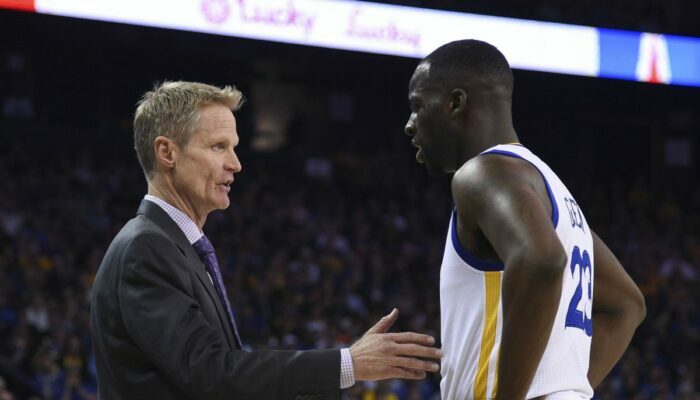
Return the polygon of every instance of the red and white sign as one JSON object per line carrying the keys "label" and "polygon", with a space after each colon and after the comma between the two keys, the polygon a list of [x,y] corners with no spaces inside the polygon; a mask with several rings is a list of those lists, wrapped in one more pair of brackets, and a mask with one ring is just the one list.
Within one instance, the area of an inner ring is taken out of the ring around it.
{"label": "red and white sign", "polygon": [[34,12],[35,8],[34,0],[0,0],[0,8],[3,8],[16,10]]}
{"label": "red and white sign", "polygon": [[636,71],[637,79],[644,82],[655,83],[663,83],[668,84],[671,80],[671,67],[667,43],[665,37],[659,34],[643,33],[640,42],[639,56]]}

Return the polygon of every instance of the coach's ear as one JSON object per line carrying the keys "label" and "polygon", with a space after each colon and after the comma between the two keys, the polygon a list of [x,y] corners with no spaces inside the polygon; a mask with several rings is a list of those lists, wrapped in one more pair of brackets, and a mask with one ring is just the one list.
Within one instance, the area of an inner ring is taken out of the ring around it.
{"label": "coach's ear", "polygon": [[164,136],[159,136],[154,140],[155,162],[158,164],[162,165],[167,168],[170,169],[174,167],[176,156],[176,146],[174,142],[170,139]]}
{"label": "coach's ear", "polygon": [[459,89],[453,89],[450,94],[450,98],[449,107],[450,107],[449,112],[451,116],[455,116],[461,113],[466,109],[467,105],[467,98],[468,96],[465,90],[457,88]]}

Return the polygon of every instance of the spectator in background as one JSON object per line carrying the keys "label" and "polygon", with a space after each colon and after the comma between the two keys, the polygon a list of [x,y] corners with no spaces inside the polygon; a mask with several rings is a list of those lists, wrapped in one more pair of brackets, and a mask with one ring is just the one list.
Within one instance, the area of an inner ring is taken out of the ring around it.
{"label": "spectator in background", "polygon": [[62,394],[59,400],[93,400],[97,399],[96,393],[96,389],[93,385],[84,382],[79,369],[71,367],[67,369],[67,374]]}
{"label": "spectator in background", "polygon": [[4,379],[1,375],[0,378],[0,400],[14,400],[14,396],[7,389],[6,384]]}

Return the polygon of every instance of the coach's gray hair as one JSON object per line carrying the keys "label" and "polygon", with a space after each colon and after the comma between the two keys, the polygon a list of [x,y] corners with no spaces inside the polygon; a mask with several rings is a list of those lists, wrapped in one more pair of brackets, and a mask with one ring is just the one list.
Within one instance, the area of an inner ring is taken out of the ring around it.
{"label": "coach's gray hair", "polygon": [[233,111],[238,110],[244,103],[243,94],[234,87],[226,86],[222,88],[197,82],[171,81],[166,81],[155,86],[153,90],[146,93],[138,103],[134,118],[134,146],[140,164],[147,179],[150,180],[154,171],[155,157],[154,141],[160,135],[171,139],[181,148],[186,147],[194,132],[199,116],[199,109],[203,106],[214,103],[222,104]]}

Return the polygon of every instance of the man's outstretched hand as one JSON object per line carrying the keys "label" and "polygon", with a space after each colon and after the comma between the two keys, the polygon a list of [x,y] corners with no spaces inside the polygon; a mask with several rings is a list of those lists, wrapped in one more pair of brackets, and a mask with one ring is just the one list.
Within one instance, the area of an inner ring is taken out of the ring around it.
{"label": "man's outstretched hand", "polygon": [[374,381],[394,378],[411,379],[424,379],[427,372],[436,372],[440,369],[436,362],[421,359],[428,359],[439,360],[442,355],[441,350],[431,347],[435,341],[431,336],[411,332],[391,333],[386,333],[396,320],[399,314],[398,309],[393,309],[391,313],[381,319],[371,328],[355,343],[350,348],[355,374],[355,380],[360,381]]}

